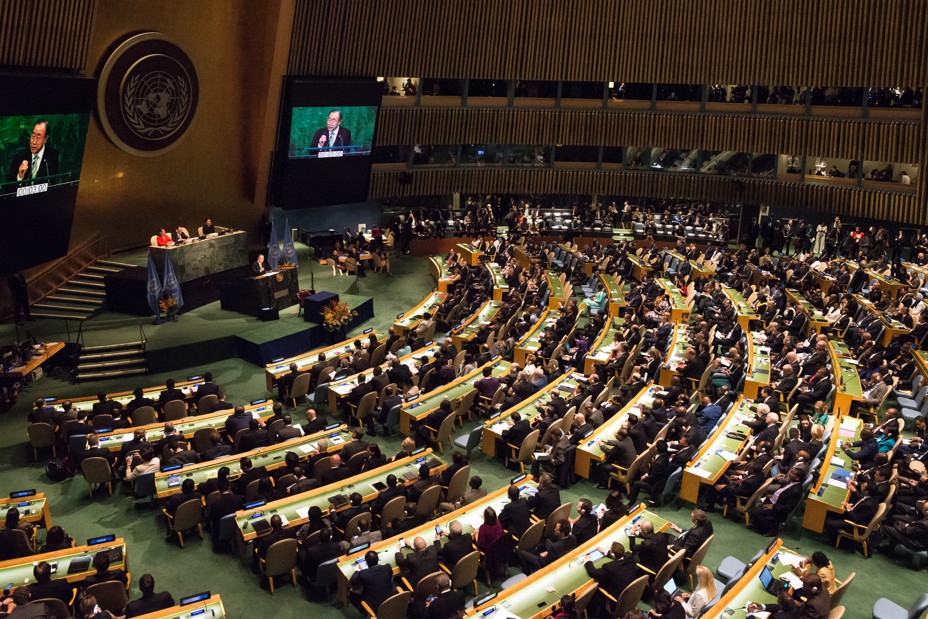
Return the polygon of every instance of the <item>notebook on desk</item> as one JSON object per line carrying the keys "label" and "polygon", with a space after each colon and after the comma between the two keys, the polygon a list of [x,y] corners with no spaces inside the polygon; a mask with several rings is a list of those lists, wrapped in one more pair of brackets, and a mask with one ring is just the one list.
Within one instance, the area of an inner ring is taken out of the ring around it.
{"label": "notebook on desk", "polygon": [[252,525],[257,535],[260,536],[270,532],[271,526],[266,519],[260,519],[252,522]]}
{"label": "notebook on desk", "polygon": [[68,569],[68,575],[87,571],[90,567],[92,560],[91,556],[81,556],[71,560]]}

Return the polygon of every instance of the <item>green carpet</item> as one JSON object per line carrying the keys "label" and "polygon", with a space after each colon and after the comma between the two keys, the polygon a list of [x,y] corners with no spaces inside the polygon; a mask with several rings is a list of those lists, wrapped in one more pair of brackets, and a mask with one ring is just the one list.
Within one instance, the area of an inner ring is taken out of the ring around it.
{"label": "green carpet", "polygon": [[[191,539],[184,550],[164,539],[164,523],[153,510],[133,507],[133,499],[122,491],[89,499],[85,482],[79,477],[56,485],[44,477],[45,461],[34,463],[26,438],[26,414],[34,397],[90,394],[101,388],[116,390],[133,387],[136,383],[159,384],[170,376],[183,377],[210,369],[233,402],[243,402],[267,395],[262,369],[241,360],[229,359],[207,368],[185,368],[181,359],[175,372],[133,379],[75,385],[47,376],[29,387],[12,410],[0,417],[0,473],[4,482],[3,493],[23,488],[36,488],[49,495],[53,522],[64,527],[80,543],[93,536],[113,532],[127,539],[133,582],[146,571],[154,575],[158,590],[169,589],[176,597],[206,589],[221,594],[230,617],[254,617],[256,605],[273,600],[276,616],[293,617],[312,611],[316,617],[357,617],[354,609],[338,609],[329,604],[308,602],[301,589],[281,584],[273,597],[259,585],[258,579],[237,556],[213,554],[208,540]],[[815,535],[804,530],[802,537],[792,532],[784,537],[784,546],[807,555],[822,549],[833,559],[839,579],[856,570],[858,577],[845,598],[849,618],[868,617],[874,600],[883,595],[906,607],[928,587],[925,577],[880,555],[868,560],[856,552],[825,547]],[[422,258],[405,257],[394,260],[393,277],[371,274],[360,280],[360,296],[375,297],[375,319],[367,324],[385,332],[395,315],[417,304],[434,286]],[[152,343],[189,337],[191,326],[221,333],[237,333],[256,322],[220,311],[217,304],[183,315],[177,324],[144,327]],[[745,560],[769,543],[769,539],[757,535],[740,524],[714,516],[716,538],[705,563],[714,569],[727,554]],[[105,314],[86,323],[85,338],[89,343],[103,343],[110,337],[123,342],[138,326],[138,319]],[[475,451],[472,466],[490,491],[502,487],[514,473]],[[354,279],[334,276],[315,265],[316,289],[343,293]],[[598,504],[606,494],[585,480],[562,493],[566,501],[587,497]],[[30,329],[38,338],[51,340],[62,335],[61,325],[30,323]],[[689,508],[656,508],[656,512],[682,526],[687,527]],[[396,453],[400,440],[378,438],[384,453]],[[302,287],[309,287],[308,268],[303,260],[300,277]],[[13,330],[5,324],[0,335],[8,337]],[[139,596],[134,587],[130,597]]]}

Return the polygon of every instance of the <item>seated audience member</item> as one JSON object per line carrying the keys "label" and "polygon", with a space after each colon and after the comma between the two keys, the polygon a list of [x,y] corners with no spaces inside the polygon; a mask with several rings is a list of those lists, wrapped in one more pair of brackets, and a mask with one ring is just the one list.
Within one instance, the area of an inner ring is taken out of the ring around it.
{"label": "seated audience member", "polygon": [[358,568],[349,580],[350,591],[349,600],[360,612],[366,615],[366,611],[362,605],[362,601],[376,613],[383,602],[397,592],[393,584],[393,570],[391,566],[379,564],[379,556],[376,551],[370,550],[365,554],[367,569]]}
{"label": "seated audience member", "polygon": [[84,619],[124,619],[124,616],[120,616],[114,615],[108,611],[100,609],[100,608],[94,595],[85,595],[81,600],[79,604],[80,616]]}
{"label": "seated audience member", "polygon": [[493,508],[488,506],[484,511],[484,517],[483,522],[478,529],[476,541],[476,545],[479,550],[486,552],[487,548],[500,537],[504,534],[502,525],[497,516],[496,512]]}
{"label": "seated audience member", "polygon": [[450,617],[457,617],[463,615],[466,601],[465,595],[462,591],[451,588],[451,578],[446,573],[440,573],[435,579],[435,593],[427,598],[424,602],[416,602],[418,616],[428,619],[446,619]]}
{"label": "seated audience member", "polygon": [[169,516],[174,516],[178,507],[184,503],[191,500],[197,500],[202,501],[202,494],[196,490],[195,483],[192,478],[185,478],[182,484],[180,493],[176,493],[170,496],[164,505],[164,509]]}
{"label": "seated audience member", "polygon": [[395,556],[395,565],[401,570],[401,575],[405,575],[410,585],[414,587],[425,577],[440,570],[438,548],[433,544],[427,544],[424,538],[418,536],[413,539],[412,549],[413,553],[405,554],[399,549]]}
{"label": "seated audience member", "polygon": [[125,616],[128,618],[134,617],[166,609],[174,606],[175,602],[172,596],[169,592],[154,593],[155,582],[154,577],[150,574],[143,574],[139,580],[138,585],[141,593],[141,597],[128,603],[125,609]]}
{"label": "seated audience member", "polygon": [[36,582],[28,586],[31,599],[36,600],[48,598],[53,598],[61,600],[66,604],[70,604],[73,593],[72,587],[66,579],[52,579],[51,565],[45,561],[40,561],[33,569],[33,574]]}
{"label": "seated audience member", "polygon": [[521,496],[519,487],[515,485],[510,485],[507,494],[509,503],[505,505],[499,515],[499,520],[508,532],[516,538],[520,538],[524,532],[528,529],[531,523],[531,509],[526,498]]}
{"label": "seated audience member", "polygon": [[98,583],[112,581],[117,581],[126,586],[128,585],[128,576],[124,570],[118,568],[110,570],[111,559],[107,550],[94,555],[93,562],[93,566],[96,571],[84,580],[85,587]]}
{"label": "seated audience member", "polygon": [[475,550],[474,540],[470,533],[463,533],[463,526],[459,521],[455,520],[449,523],[447,534],[447,541],[440,547],[439,556],[443,565],[452,567],[467,555]]}
{"label": "seated audience member", "polygon": [[785,483],[774,491],[768,493],[750,513],[751,528],[764,535],[772,536],[777,534],[780,527],[802,498],[802,486],[803,472],[797,468],[792,468],[788,473]]}
{"label": "seated audience member", "polygon": [[209,513],[211,530],[213,537],[213,543],[214,551],[221,548],[218,534],[221,527],[220,523],[223,517],[234,513],[242,509],[244,502],[242,496],[238,495],[232,493],[230,483],[228,478],[220,478],[218,484],[219,498],[212,503]]}
{"label": "seated audience member", "polygon": [[554,483],[553,476],[548,473],[543,473],[540,477],[538,484],[538,489],[537,493],[528,499],[528,505],[533,511],[533,515],[539,519],[545,519],[556,509],[562,504],[559,489]]}
{"label": "seated audience member", "polygon": [[[601,589],[617,600],[626,587],[639,577],[639,572],[635,558],[632,554],[626,553],[625,548],[620,542],[613,542],[610,549],[604,554],[612,561],[604,562],[598,569],[590,559],[589,554],[585,555],[584,567],[588,575],[595,580]],[[594,597],[594,605],[591,609],[591,616],[607,616],[608,612],[602,604],[602,600]]]}
{"label": "seated audience member", "polygon": [[552,536],[542,542],[534,552],[522,550],[517,550],[517,556],[525,572],[530,574],[550,564],[577,547],[577,538],[573,535],[570,523],[567,519],[562,519],[557,522]]}
{"label": "seated audience member", "polygon": [[297,562],[304,577],[311,583],[315,582],[318,566],[341,555],[342,551],[338,542],[332,540],[332,529],[323,525],[319,530],[318,540],[314,542],[304,541],[298,553]]}
{"label": "seated audience member", "polygon": [[693,555],[713,533],[713,526],[704,510],[698,509],[693,509],[690,515],[693,526],[689,529],[685,531],[671,522],[671,527],[675,532],[679,533],[678,537],[672,542],[672,547],[675,552],[685,548],[685,556],[686,560],[691,559]]}
{"label": "seated audience member", "polygon": [[794,573],[801,576],[811,573],[814,567],[814,573],[818,575],[827,591],[833,595],[837,589],[837,583],[835,575],[835,569],[831,561],[823,552],[818,551],[813,553],[810,558],[802,561],[799,566],[791,568]]}
{"label": "seated audience member", "polygon": [[157,472],[160,468],[160,458],[155,455],[154,449],[151,445],[146,443],[141,446],[139,452],[127,460],[125,480],[130,482],[141,475]]}
{"label": "seated audience member", "polygon": [[209,435],[211,447],[204,452],[200,458],[204,461],[208,461],[227,456],[232,454],[232,446],[227,444],[223,443],[222,438],[218,430],[213,430]]}
{"label": "seated audience member", "polygon": [[33,554],[32,549],[29,545],[29,538],[31,538],[31,531],[20,525],[20,513],[18,508],[12,507],[6,513],[4,529],[0,530],[0,561],[20,558]]}
{"label": "seated audience member", "polygon": [[42,553],[52,552],[58,550],[62,550],[74,547],[76,543],[65,531],[62,527],[55,525],[50,528],[46,534],[45,542],[39,551]]}

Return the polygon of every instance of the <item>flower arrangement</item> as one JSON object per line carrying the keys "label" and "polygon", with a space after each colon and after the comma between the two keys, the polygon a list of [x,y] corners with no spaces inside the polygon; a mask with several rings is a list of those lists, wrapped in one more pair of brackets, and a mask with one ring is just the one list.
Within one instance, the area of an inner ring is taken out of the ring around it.
{"label": "flower arrangement", "polygon": [[346,302],[339,301],[331,301],[323,310],[323,327],[330,332],[346,327],[349,321],[358,315],[356,311],[350,309]]}
{"label": "flower arrangement", "polygon": [[170,295],[164,295],[159,301],[159,308],[161,312],[165,314],[167,319],[174,321],[176,320],[176,299]]}

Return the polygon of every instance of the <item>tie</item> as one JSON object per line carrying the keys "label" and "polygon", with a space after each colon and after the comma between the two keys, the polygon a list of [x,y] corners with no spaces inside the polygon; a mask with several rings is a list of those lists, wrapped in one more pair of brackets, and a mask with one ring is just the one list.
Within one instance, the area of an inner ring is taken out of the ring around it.
{"label": "tie", "polygon": [[335,134],[335,132],[330,132],[329,135],[329,146],[334,146]]}
{"label": "tie", "polygon": [[31,178],[35,178],[37,174],[38,170],[39,160],[39,156],[36,152],[33,156],[31,171]]}
{"label": "tie", "polygon": [[786,490],[797,483],[795,481],[784,486],[778,490],[773,494],[771,498],[770,503],[775,505],[777,502],[781,494]]}

